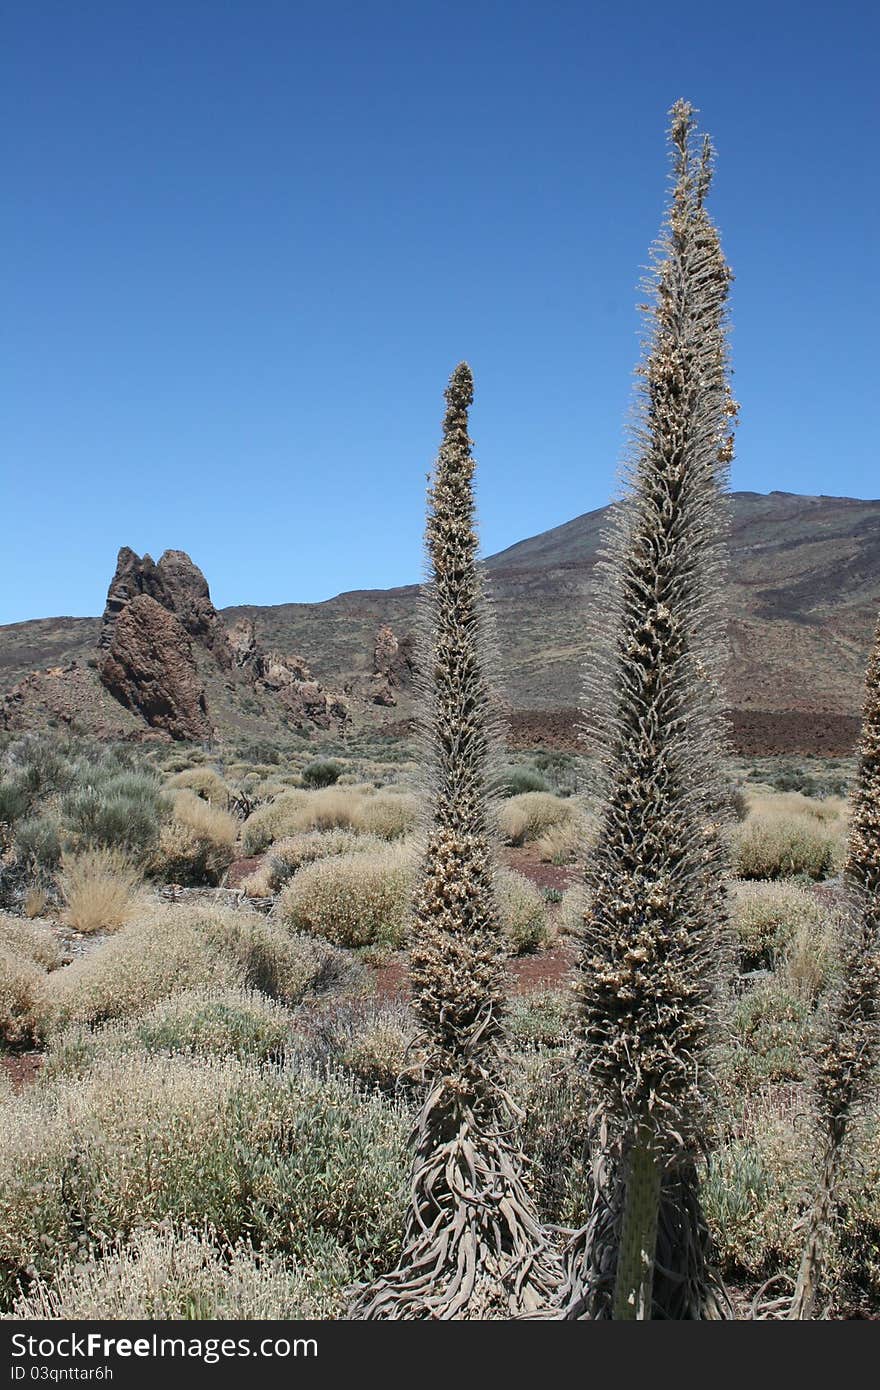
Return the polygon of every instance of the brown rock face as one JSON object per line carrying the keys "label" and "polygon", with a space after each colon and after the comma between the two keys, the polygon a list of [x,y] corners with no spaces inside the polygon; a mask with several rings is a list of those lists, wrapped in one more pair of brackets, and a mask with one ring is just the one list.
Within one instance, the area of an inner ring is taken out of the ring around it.
{"label": "brown rock face", "polygon": [[204,686],[197,670],[190,639],[180,619],[150,595],[140,592],[123,605],[114,620],[106,654],[99,658],[99,673],[104,686],[126,708],[141,715],[153,729],[165,730],[174,739],[202,740],[211,737]]}
{"label": "brown rock face", "polygon": [[379,627],[375,640],[370,695],[373,703],[386,706],[397,705],[397,691],[410,685],[415,672],[414,639],[408,636],[398,641],[389,625]]}
{"label": "brown rock face", "polygon": [[184,551],[165,550],[157,565],[148,554],[140,557],[127,546],[118,552],[117,569],[109,587],[98,650],[108,650],[112,641],[115,624],[127,605],[138,595],[146,595],[176,616],[187,633],[203,643],[212,652],[221,669],[230,669],[233,663],[233,655],[225,623],[211,601],[209,587],[204,575]]}

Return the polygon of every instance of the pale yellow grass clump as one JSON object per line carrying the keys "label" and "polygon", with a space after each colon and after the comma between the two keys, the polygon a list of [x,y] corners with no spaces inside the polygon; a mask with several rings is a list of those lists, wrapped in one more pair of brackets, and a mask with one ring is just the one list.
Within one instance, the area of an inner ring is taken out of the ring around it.
{"label": "pale yellow grass clump", "polygon": [[245,822],[242,835],[244,851],[248,855],[260,853],[278,840],[307,832],[346,829],[390,839],[404,835],[414,826],[417,814],[417,803],[413,797],[335,785],[311,791],[294,790],[283,793],[272,802],[257,809]]}
{"label": "pale yellow grass clump", "polygon": [[158,846],[151,864],[152,870],[168,881],[186,884],[217,883],[234,858],[240,823],[226,811],[204,800],[187,788],[174,793],[171,818],[162,825]]}
{"label": "pale yellow grass clump", "polygon": [[389,840],[405,836],[415,828],[419,813],[419,801],[414,795],[397,789],[388,788],[372,796],[364,798],[354,811],[353,824],[359,832]]}
{"label": "pale yellow grass clump", "polygon": [[577,807],[572,801],[544,792],[526,792],[509,798],[501,805],[498,821],[501,834],[508,843],[515,846],[540,838],[557,826],[569,824],[575,820]]}
{"label": "pale yellow grass clump", "polygon": [[20,1046],[38,1041],[45,1008],[46,984],[48,977],[45,971],[26,956],[13,951],[0,944],[0,1041],[8,1046]]}
{"label": "pale yellow grass clump", "polygon": [[48,971],[57,968],[61,960],[61,951],[56,937],[49,928],[13,916],[4,912],[0,912],[0,948],[22,957]]}
{"label": "pale yellow grass clump", "polygon": [[48,1021],[54,1028],[72,1022],[92,1023],[136,1015],[165,997],[195,988],[255,989],[288,1003],[296,1002],[311,988],[321,987],[344,975],[347,967],[327,944],[294,935],[259,914],[201,904],[155,905],[93,951],[48,978]]}
{"label": "pale yellow grass clump", "polygon": [[29,888],[25,895],[23,907],[26,917],[30,919],[41,917],[45,912],[49,904],[49,896],[47,890],[38,884]]}
{"label": "pale yellow grass clump", "polygon": [[259,868],[241,883],[241,887],[248,896],[262,898],[270,896],[278,891],[305,865],[317,860],[342,854],[373,852],[383,847],[383,841],[374,835],[362,834],[346,829],[337,829],[329,831],[311,831],[281,839],[274,843]]}
{"label": "pale yellow grass clump", "polygon": [[596,830],[596,824],[594,818],[577,808],[568,820],[564,820],[554,825],[536,840],[536,847],[541,861],[559,865],[567,864],[576,859],[582,859],[588,852],[589,844]]}
{"label": "pale yellow grass clump", "polygon": [[202,799],[223,809],[227,808],[230,792],[228,785],[214,767],[202,766],[179,772],[170,778],[166,784],[169,789],[176,790],[186,789],[191,791]]}
{"label": "pale yellow grass clump", "polygon": [[417,858],[414,846],[398,842],[371,853],[345,854],[317,861],[301,869],[283,892],[278,904],[280,918],[297,930],[312,933],[340,946],[357,947],[377,944],[395,946],[401,943],[407,923]]}
{"label": "pale yellow grass clump", "polygon": [[134,915],[137,903],[137,888],[141,881],[140,871],[119,851],[104,848],[63,855],[59,880],[59,885],[66,903],[66,917],[70,925],[84,933],[116,931]]}
{"label": "pale yellow grass clump", "polygon": [[780,973],[794,996],[812,1003],[829,984],[838,968],[840,940],[838,926],[833,914],[827,913],[815,925],[806,919],[799,920],[786,950]]}
{"label": "pale yellow grass clump", "polygon": [[494,878],[499,917],[509,954],[518,955],[539,949],[548,944],[549,936],[545,902],[540,892],[525,876],[503,866],[497,866]]}
{"label": "pale yellow grass clump", "polygon": [[325,1319],[339,1315],[343,1305],[342,1289],[351,1276],[341,1250],[303,1268],[282,1257],[259,1253],[245,1241],[226,1247],[209,1229],[202,1233],[165,1227],[135,1231],[126,1245],[108,1245],[62,1267],[52,1280],[38,1280],[13,1303],[13,1316],[20,1319],[105,1320],[254,1320]]}
{"label": "pale yellow grass clump", "polygon": [[810,815],[773,812],[750,814],[746,821],[736,826],[733,834],[734,868],[739,877],[747,879],[771,879],[804,876],[817,880],[832,874],[843,852],[843,836],[835,826]]}
{"label": "pale yellow grass clump", "polygon": [[[349,853],[322,859],[304,867],[294,876],[278,900],[278,915],[297,930],[311,932],[345,948],[379,945],[397,947],[403,943],[409,921],[420,861],[419,845],[413,841],[397,841],[372,851]],[[499,920],[510,954],[533,950],[546,943],[548,933],[544,900],[528,879],[504,866],[496,867],[495,878]]]}

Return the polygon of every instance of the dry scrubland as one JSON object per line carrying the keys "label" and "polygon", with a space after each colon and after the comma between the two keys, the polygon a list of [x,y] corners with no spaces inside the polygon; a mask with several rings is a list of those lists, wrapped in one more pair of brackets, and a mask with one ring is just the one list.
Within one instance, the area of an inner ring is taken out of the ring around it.
{"label": "dry scrubland", "polygon": [[[400,1241],[399,1194],[407,1169],[406,1137],[422,1095],[422,1056],[405,1002],[377,994],[377,970],[404,946],[421,831],[415,766],[402,746],[377,745],[316,758],[308,747],[231,751],[221,763],[196,749],[151,754],[47,738],[6,740],[0,778],[3,847],[0,925],[0,1037],[11,1075],[21,1052],[39,1050],[43,1062],[34,1083],[16,1090],[0,1071],[0,1297],[7,1316],[217,1318],[343,1315],[346,1287],[390,1267]],[[732,896],[735,941],[726,1041],[718,1061],[722,1100],[703,1177],[704,1201],[725,1278],[744,1292],[796,1266],[813,1166],[804,1100],[805,1062],[837,964],[835,889],[847,831],[846,765],[765,763],[740,769]],[[593,830],[572,757],[539,752],[510,763],[496,810],[503,857],[521,856],[557,876],[559,888],[543,888],[502,864],[497,879],[507,949],[512,956],[555,948],[551,959],[568,961],[584,904],[575,869]],[[565,968],[552,987],[517,995],[510,1002],[511,1090],[526,1112],[525,1145],[540,1213],[546,1221],[577,1228],[590,1206],[591,1176],[576,1118],[590,1107],[574,1058],[572,994]],[[880,1296],[880,1121],[865,1120],[845,1187],[831,1267],[832,1296],[838,1313],[876,1307]],[[242,859],[236,894],[218,887],[233,861]]]}

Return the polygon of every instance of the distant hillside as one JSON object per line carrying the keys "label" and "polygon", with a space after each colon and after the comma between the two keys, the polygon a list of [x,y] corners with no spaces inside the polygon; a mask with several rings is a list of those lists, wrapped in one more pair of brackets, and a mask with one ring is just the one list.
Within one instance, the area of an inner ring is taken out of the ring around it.
{"label": "distant hillside", "polygon": [[[880,603],[880,501],[742,492],[733,495],[731,582],[731,635],[733,659],[729,682],[731,706],[749,718],[787,711],[852,717],[858,714],[866,653]],[[516,711],[562,711],[577,705],[581,665],[587,658],[583,623],[600,537],[610,509],[602,508],[512,546],[487,560],[498,617],[508,694]],[[224,610],[229,621],[248,616],[264,646],[303,655],[318,680],[338,686],[370,672],[376,628],[387,623],[401,636],[413,626],[417,587],[353,592],[317,604],[243,605]],[[33,669],[88,658],[99,632],[97,619],[44,619],[0,628],[0,689],[7,688]]]}

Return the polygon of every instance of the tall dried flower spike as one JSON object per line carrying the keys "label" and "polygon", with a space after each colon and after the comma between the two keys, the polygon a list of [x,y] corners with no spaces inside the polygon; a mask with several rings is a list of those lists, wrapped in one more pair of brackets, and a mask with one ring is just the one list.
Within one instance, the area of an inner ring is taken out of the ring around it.
{"label": "tall dried flower spike", "polygon": [[[727,504],[724,496],[736,408],[729,393],[725,314],[731,275],[705,204],[712,173],[712,148],[696,136],[693,108],[681,100],[671,110],[672,198],[654,256],[631,461],[604,550],[602,603],[595,603],[592,663],[585,676],[584,718],[601,828],[585,869],[588,899],[579,964],[580,1027],[584,1059],[608,1136],[611,1191],[598,1191],[590,1221],[571,1248],[567,1289],[568,1316],[631,1318],[723,1316],[723,1307],[705,1263],[707,1238],[699,1202],[696,1165],[706,1121],[726,937],[726,857],[723,833],[729,799],[725,764],[726,732],[721,685],[726,657],[724,586]],[[662,1291],[654,1285],[655,1264],[673,1272]]]}
{"label": "tall dried flower spike", "polygon": [[813,1317],[821,1290],[825,1248],[833,1223],[839,1182],[854,1118],[873,1098],[873,1081],[880,1056],[880,622],[867,669],[863,719],[856,777],[852,798],[850,834],[844,877],[847,899],[843,925],[840,978],[829,1002],[815,1060],[814,1098],[820,1173],[816,1194],[808,1217],[805,1245],[789,1317],[798,1320]]}
{"label": "tall dried flower spike", "polygon": [[502,942],[493,885],[492,795],[497,721],[486,671],[489,617],[477,562],[472,454],[467,429],[474,382],[467,364],[459,364],[449,383],[442,444],[428,498],[426,538],[428,577],[424,590],[424,628],[419,700],[425,763],[430,775],[430,815],[414,915],[411,973],[414,1003],[428,1050],[428,1092],[413,1134],[413,1163],[403,1252],[396,1270],[356,1295],[352,1316],[395,1319],[508,1318],[546,1315],[560,1280],[559,1259],[547,1242],[523,1177],[524,1161],[516,1143],[517,1113],[502,1081],[504,971]]}

